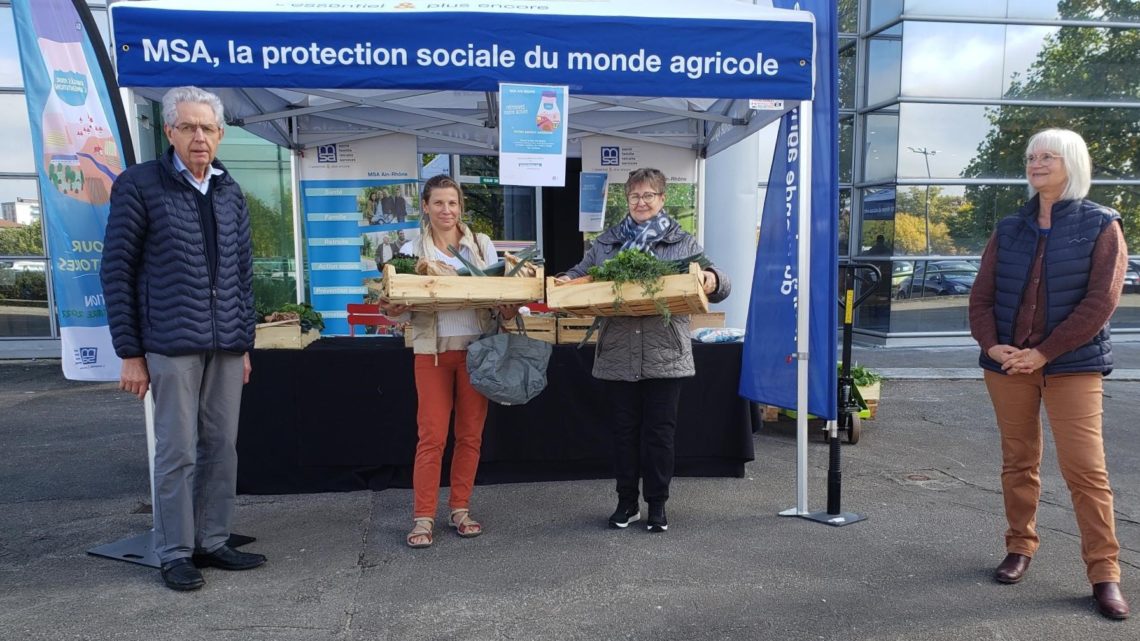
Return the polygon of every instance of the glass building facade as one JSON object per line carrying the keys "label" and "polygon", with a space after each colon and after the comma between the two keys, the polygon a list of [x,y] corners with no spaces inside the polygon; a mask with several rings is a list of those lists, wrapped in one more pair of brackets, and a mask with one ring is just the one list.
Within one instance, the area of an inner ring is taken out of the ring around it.
{"label": "glass building facade", "polygon": [[[1023,157],[1027,139],[1047,126],[1074,129],[1087,140],[1093,161],[1091,199],[1121,211],[1130,251],[1140,249],[1140,2],[1106,0],[840,0],[841,193],[840,254],[877,263],[885,276],[875,295],[856,312],[856,331],[869,341],[928,343],[955,336],[968,341],[967,301],[981,253],[997,220],[1016,211],[1027,198]],[[1118,332],[1140,331],[1140,261],[1133,263],[1113,325]]]}

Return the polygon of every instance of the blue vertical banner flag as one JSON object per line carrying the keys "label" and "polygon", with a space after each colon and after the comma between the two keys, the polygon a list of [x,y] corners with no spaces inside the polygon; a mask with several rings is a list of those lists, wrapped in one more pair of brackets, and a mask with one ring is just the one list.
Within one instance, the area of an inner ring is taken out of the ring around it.
{"label": "blue vertical banner flag", "polygon": [[36,162],[44,228],[51,260],[51,274],[61,336],[63,372],[67,378],[77,380],[118,380],[120,363],[112,347],[99,275],[111,185],[127,164],[133,162],[125,132],[123,112],[111,68],[87,4],[70,0],[14,0],[12,4]]}
{"label": "blue vertical banner flag", "polygon": [[[836,327],[838,315],[837,293],[838,283],[838,162],[837,19],[835,2],[828,0],[774,0],[777,8],[797,7],[815,14],[817,55],[815,93],[812,108],[811,185],[800,184],[800,165],[802,137],[798,110],[783,116],[764,205],[747,327],[739,394],[756,402],[787,408],[796,408],[796,315],[805,298],[809,317],[809,339],[808,412],[824,419],[837,419]],[[811,189],[812,201],[810,239],[798,238],[800,190]],[[798,254],[804,243],[810,243],[810,292],[799,292]]]}

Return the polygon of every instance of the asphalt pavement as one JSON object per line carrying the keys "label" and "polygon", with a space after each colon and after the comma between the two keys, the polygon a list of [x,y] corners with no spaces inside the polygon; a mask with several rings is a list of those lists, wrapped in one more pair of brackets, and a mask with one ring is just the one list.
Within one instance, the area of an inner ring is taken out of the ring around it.
{"label": "asphalt pavement", "polygon": [[[150,529],[149,489],[141,403],[110,384],[64,381],[57,361],[0,361],[0,640],[493,640],[808,640],[937,641],[993,639],[1071,641],[1140,639],[1140,618],[1112,623],[1096,615],[1080,558],[1078,533],[1050,440],[1045,457],[1039,527],[1044,541],[1024,583],[1010,587],[992,582],[991,571],[1003,556],[998,436],[972,348],[858,348],[854,360],[887,374],[877,419],[865,423],[859,444],[842,446],[842,508],[867,519],[841,528],[777,514],[795,505],[795,435],[792,423],[765,424],[755,436],[756,456],[743,478],[676,478],[669,504],[670,531],[608,530],[604,522],[615,503],[611,480],[476,486],[472,513],[484,523],[487,533],[470,541],[438,527],[433,548],[407,549],[403,537],[410,528],[411,490],[270,496],[238,496],[235,530],[258,538],[247,549],[269,555],[266,566],[247,572],[205,571],[207,586],[194,593],[176,593],[163,587],[156,570],[87,555],[86,549]],[[1119,372],[1105,380],[1105,433],[1126,593],[1140,605],[1140,448],[1133,425],[1140,414],[1140,345],[1118,345]],[[809,508],[825,510],[829,447],[815,435],[809,445]]]}

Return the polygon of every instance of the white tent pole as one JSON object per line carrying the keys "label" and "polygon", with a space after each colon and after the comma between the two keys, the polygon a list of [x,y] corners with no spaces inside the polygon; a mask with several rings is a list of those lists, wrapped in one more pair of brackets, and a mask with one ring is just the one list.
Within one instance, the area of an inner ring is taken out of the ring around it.
{"label": "white tent pole", "polygon": [[797,350],[798,354],[797,369],[797,514],[808,514],[807,472],[808,468],[808,389],[810,314],[810,296],[812,173],[812,101],[802,101],[799,107],[800,163],[800,185],[798,240],[799,252],[798,259]]}
{"label": "white tent pole", "polygon": [[292,191],[293,224],[295,263],[294,267],[295,289],[295,295],[297,303],[303,303],[305,299],[304,273],[305,274],[303,247],[303,230],[300,193],[298,163],[298,157],[302,152],[296,149],[298,138],[296,117],[291,117],[291,134],[294,147],[290,156],[290,168]]}

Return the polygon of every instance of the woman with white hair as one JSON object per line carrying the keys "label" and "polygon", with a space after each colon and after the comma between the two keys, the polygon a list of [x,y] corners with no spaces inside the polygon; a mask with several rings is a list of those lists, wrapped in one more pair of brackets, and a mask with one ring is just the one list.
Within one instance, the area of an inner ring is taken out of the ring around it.
{"label": "woman with white hair", "polygon": [[972,334],[982,349],[980,361],[1000,432],[1003,460],[1001,478],[1008,528],[1004,537],[1007,555],[995,571],[995,580],[1006,585],[1020,582],[1040,544],[1035,521],[1041,488],[1039,473],[1043,444],[1040,408],[1043,402],[1054,437],[1061,472],[1069,488],[1081,537],[1081,551],[1098,612],[1109,619],[1126,619],[1130,608],[1120,590],[1119,544],[1115,534],[1113,498],[1106,467],[1102,433],[1103,377],[1112,371],[1113,362],[1108,323],[1120,299],[1128,256],[1118,211],[1087,200],[1092,168],[1086,143],[1076,132],[1048,128],[1029,139],[1025,158],[1030,200],[1015,214],[999,221],[982,257],[982,265],[970,296],[969,316]]}

